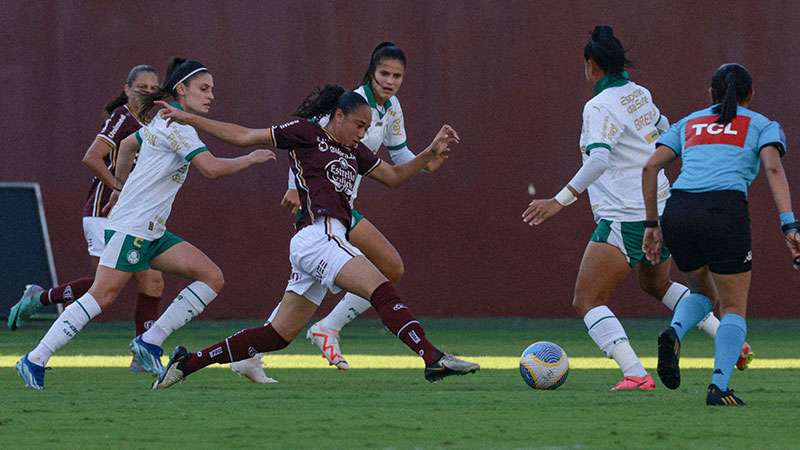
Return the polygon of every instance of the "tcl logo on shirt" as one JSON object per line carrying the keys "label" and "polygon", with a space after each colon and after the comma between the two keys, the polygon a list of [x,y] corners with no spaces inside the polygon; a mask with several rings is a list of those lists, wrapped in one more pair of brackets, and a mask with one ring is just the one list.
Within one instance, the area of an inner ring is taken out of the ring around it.
{"label": "tcl logo on shirt", "polygon": [[685,128],[686,138],[684,148],[700,145],[717,144],[723,144],[744,147],[750,121],[750,117],[740,115],[735,117],[732,122],[725,125],[716,123],[718,116],[709,116],[699,117],[688,121]]}

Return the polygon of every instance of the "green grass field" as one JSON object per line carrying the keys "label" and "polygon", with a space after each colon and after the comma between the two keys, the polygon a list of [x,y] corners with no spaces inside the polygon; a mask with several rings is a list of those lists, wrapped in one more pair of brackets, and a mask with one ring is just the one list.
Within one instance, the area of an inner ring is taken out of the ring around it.
{"label": "green grass field", "polygon": [[[621,376],[610,361],[603,359],[578,320],[527,320],[520,319],[432,320],[423,321],[433,342],[445,350],[477,358],[484,368],[479,373],[431,385],[422,378],[422,363],[376,321],[358,320],[343,332],[343,350],[354,368],[347,372],[332,370],[305,339],[300,339],[281,352],[265,357],[269,374],[281,382],[276,385],[253,385],[221,366],[193,374],[185,383],[163,392],[149,391],[150,376],[128,372],[126,352],[132,325],[125,323],[92,323],[75,341],[52,359],[45,392],[26,391],[12,366],[16,359],[35,345],[49,324],[41,322],[13,333],[0,330],[0,448],[424,448],[798,448],[797,424],[800,399],[800,324],[796,321],[749,321],[749,336],[757,357],[753,368],[735,374],[732,385],[748,404],[746,408],[711,408],[704,406],[704,393],[710,377],[712,341],[700,332],[693,332],[684,345],[685,364],[699,368],[683,370],[683,385],[674,392],[659,386],[655,392],[611,392],[607,391]],[[533,391],[523,383],[515,363],[521,350],[536,339],[558,342],[570,356],[572,369],[567,383],[556,391]],[[166,348],[181,344],[194,351],[254,322],[194,322],[171,337]],[[633,344],[648,368],[654,367],[655,339],[666,320],[624,320]]]}

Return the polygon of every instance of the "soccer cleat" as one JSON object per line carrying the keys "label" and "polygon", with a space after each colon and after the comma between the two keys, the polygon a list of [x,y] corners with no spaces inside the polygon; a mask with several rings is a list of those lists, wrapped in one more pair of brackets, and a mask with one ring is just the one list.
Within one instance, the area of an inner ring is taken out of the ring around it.
{"label": "soccer cleat", "polygon": [[31,284],[26,286],[22,296],[16,304],[11,307],[8,318],[7,325],[12,331],[24,325],[24,322],[27,320],[43,306],[39,300],[41,293],[45,290],[39,285]]}
{"label": "soccer cleat", "polygon": [[244,360],[236,361],[230,364],[230,367],[232,371],[247,379],[253,383],[266,384],[277,383],[278,381],[266,375],[265,370],[264,372],[262,359],[263,355],[259,353],[255,356]]}
{"label": "soccer cleat", "polygon": [[339,342],[339,332],[334,330],[325,328],[316,323],[309,328],[306,337],[322,351],[322,355],[328,362],[339,370],[345,371],[349,369],[349,364],[341,353]]}
{"label": "soccer cleat", "polygon": [[37,365],[33,363],[28,359],[28,355],[26,354],[16,362],[16,371],[25,383],[25,387],[36,390],[44,390],[44,383],[45,367]]}
{"label": "soccer cleat", "polygon": [[162,373],[164,369],[162,365],[161,358],[163,354],[162,348],[156,345],[145,342],[140,335],[133,339],[130,344],[130,349],[133,355],[133,361],[138,365],[140,369],[158,376]]}
{"label": "soccer cleat", "polygon": [[626,376],[609,390],[613,391],[638,390],[647,391],[651,391],[657,388],[651,375],[647,373],[647,375],[638,377],[636,376]]}
{"label": "soccer cleat", "polygon": [[191,356],[185,347],[177,346],[173,351],[172,355],[164,371],[160,374],[152,385],[152,389],[157,390],[166,389],[185,379],[183,368],[182,370],[183,363]]}
{"label": "soccer cleat", "polygon": [[750,346],[746,341],[741,350],[739,358],[736,364],[736,368],[739,370],[743,370],[747,369],[749,365],[753,360],[755,355]]}
{"label": "soccer cleat", "polygon": [[713,383],[708,386],[706,401],[706,405],[713,406],[744,406],[746,405],[744,401],[734,395],[734,391],[731,389],[723,391]]}
{"label": "soccer cleat", "polygon": [[479,364],[462,360],[449,353],[444,353],[439,360],[425,367],[424,375],[426,380],[432,383],[438,382],[444,378],[453,375],[466,375],[480,370]]}
{"label": "soccer cleat", "polygon": [[680,341],[674,328],[670,326],[660,333],[658,340],[658,359],[657,372],[662,383],[669,389],[675,389],[679,387],[680,383],[680,370],[679,366],[680,350]]}

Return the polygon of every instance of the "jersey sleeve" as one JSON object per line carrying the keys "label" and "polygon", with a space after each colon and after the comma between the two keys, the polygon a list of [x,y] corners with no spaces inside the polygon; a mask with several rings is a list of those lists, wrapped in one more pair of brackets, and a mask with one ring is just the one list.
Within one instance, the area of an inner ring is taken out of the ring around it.
{"label": "jersey sleeve", "polygon": [[662,134],[656,144],[656,146],[663,145],[668,147],[675,152],[677,156],[681,156],[682,152],[682,141],[681,137],[682,133],[681,131],[686,120],[682,120],[677,123],[673,124],[667,131]]}
{"label": "jersey sleeve", "polygon": [[769,121],[765,127],[761,131],[759,136],[757,148],[759,152],[765,147],[771,145],[775,146],[779,150],[781,157],[785,155],[787,151],[787,146],[785,134],[780,124],[775,121]]}
{"label": "jersey sleeve", "polygon": [[363,176],[366,176],[376,168],[382,161],[381,159],[362,143],[359,143],[355,150],[355,154],[358,167],[358,173]]}
{"label": "jersey sleeve", "polygon": [[305,147],[312,143],[316,136],[316,132],[310,127],[316,127],[318,126],[305,119],[296,119],[280,125],[276,125],[271,127],[272,140],[277,148],[287,150],[293,149],[298,146]]}
{"label": "jersey sleeve", "polygon": [[125,125],[129,118],[125,113],[124,110],[116,109],[112,113],[105,122],[96,137],[114,149],[118,147],[122,140],[130,134],[130,132],[125,133],[127,127]]}
{"label": "jersey sleeve", "polygon": [[605,106],[601,105],[587,104],[584,109],[583,116],[582,138],[580,142],[585,142],[585,146],[582,150],[589,154],[593,148],[603,147],[611,151],[618,142],[623,132],[623,127]]}
{"label": "jersey sleeve", "polygon": [[388,114],[389,125],[384,128],[385,134],[383,144],[390,152],[400,150],[407,147],[407,139],[402,108],[398,99],[395,96],[392,100],[392,112],[395,114]]}
{"label": "jersey sleeve", "polygon": [[[198,154],[208,150],[207,146],[201,141],[197,132],[192,126],[173,124],[169,128],[171,129],[167,137],[173,149],[185,160],[189,162]],[[137,139],[141,138],[140,134],[137,134]]]}

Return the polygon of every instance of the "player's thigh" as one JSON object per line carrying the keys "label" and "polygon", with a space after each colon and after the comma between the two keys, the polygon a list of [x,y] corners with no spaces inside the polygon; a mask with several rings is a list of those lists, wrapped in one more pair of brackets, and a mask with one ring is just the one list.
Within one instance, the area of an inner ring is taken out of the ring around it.
{"label": "player's thigh", "polygon": [[209,285],[210,288],[216,292],[220,292],[224,283],[223,275],[221,270],[208,256],[195,246],[186,241],[182,241],[174,245],[151,260],[151,266],[159,271],[174,274],[188,279],[201,281]]}
{"label": "player's thigh", "polygon": [[286,291],[280,303],[275,317],[271,322],[271,324],[278,334],[288,342],[292,341],[308,322],[316,311],[318,306],[308,299],[300,295],[290,291]]}
{"label": "player's thigh", "polygon": [[355,294],[366,299],[370,299],[375,289],[388,280],[364,255],[359,255],[350,259],[339,271],[335,280],[336,285],[342,289]]}
{"label": "player's thigh", "polygon": [[404,265],[400,254],[387,238],[366,218],[362,218],[357,223],[355,227],[349,232],[349,241],[363,253],[388,279],[394,283],[398,283],[404,272]]}
{"label": "player's thigh", "polygon": [[660,299],[665,295],[672,282],[670,277],[671,261],[672,260],[668,259],[654,266],[645,262],[640,262],[636,269],[640,288],[645,292],[654,297]]}
{"label": "player's thigh", "polygon": [[735,313],[745,318],[746,314],[747,302],[751,280],[751,271],[735,274],[724,274],[710,273],[719,294],[720,312],[722,317],[728,313]]}
{"label": "player's thigh", "polygon": [[573,305],[583,313],[594,307],[607,303],[613,291],[626,276],[630,270],[626,257],[621,253],[619,249],[609,244],[594,242],[589,242],[584,252],[575,286],[574,300]]}
{"label": "player's thigh", "polygon": [[133,277],[136,281],[139,292],[152,297],[159,297],[163,294],[164,284],[163,275],[160,271],[153,269],[147,269],[149,270],[134,273]]}
{"label": "player's thigh", "polygon": [[102,310],[111,305],[128,282],[134,273],[126,272],[100,265],[96,271],[93,283],[88,292],[96,301]]}

